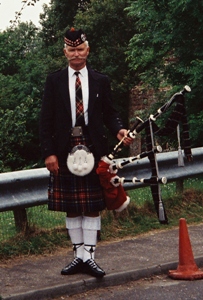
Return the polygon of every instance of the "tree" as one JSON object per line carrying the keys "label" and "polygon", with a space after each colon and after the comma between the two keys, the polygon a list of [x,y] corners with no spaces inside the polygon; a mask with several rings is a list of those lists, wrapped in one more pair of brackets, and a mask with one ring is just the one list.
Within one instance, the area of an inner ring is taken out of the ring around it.
{"label": "tree", "polygon": [[78,10],[75,20],[75,26],[78,28],[83,28],[87,35],[90,45],[90,55],[88,60],[91,66],[97,70],[106,74],[109,76],[112,82],[113,97],[118,108],[121,112],[127,124],[128,118],[128,109],[129,95],[131,87],[136,84],[135,72],[130,72],[126,59],[126,55],[125,53],[127,49],[129,41],[136,31],[135,28],[135,20],[129,16],[125,11],[128,1],[126,0],[106,0],[102,1],[96,0],[91,0],[85,11]]}
{"label": "tree", "polygon": [[1,43],[0,50],[1,57],[0,90],[0,107],[1,111],[0,118],[0,128],[1,152],[0,159],[4,170],[14,170],[23,168],[27,165],[40,161],[40,152],[38,135],[38,122],[40,106],[43,90],[45,78],[47,71],[47,58],[42,53],[41,41],[38,37],[38,31],[32,23],[20,23],[16,30],[10,29],[0,34]]}
{"label": "tree", "polygon": [[[57,67],[62,65],[63,57],[63,34],[61,33],[60,43],[51,43],[46,45],[44,35],[31,23],[20,23],[18,18],[10,28],[0,34],[0,88],[0,141],[1,145],[0,166],[0,171],[17,170],[36,164],[40,161],[40,149],[38,135],[38,130],[39,114],[45,79],[48,73]],[[55,1],[60,7],[61,1]],[[62,3],[68,7],[66,0]],[[33,0],[28,3],[35,3],[37,0]],[[60,27],[56,32],[57,35],[60,31]],[[53,6],[53,12],[55,12],[55,6]],[[50,20],[54,23],[54,19]],[[57,24],[61,24],[59,20]]]}
{"label": "tree", "polygon": [[[180,89],[186,84],[190,85],[192,89],[191,95],[186,97],[190,100],[187,103],[190,120],[197,116],[203,121],[200,111],[203,107],[202,100],[202,91],[201,84],[203,77],[202,69],[203,61],[203,42],[202,38],[203,20],[203,5],[202,1],[182,0],[178,2],[174,0],[165,1],[145,0],[147,1],[138,0],[136,1],[131,1],[131,5],[127,9],[129,16],[134,17],[138,20],[137,25],[138,32],[134,35],[130,41],[128,53],[128,60],[131,68],[137,72],[141,80],[150,84],[156,88],[167,86],[173,86],[175,90]],[[200,140],[192,136],[193,140],[193,145],[197,146],[201,144]],[[203,137],[199,129],[198,135],[196,130],[196,136]]]}
{"label": "tree", "polygon": [[[24,102],[17,106],[12,110],[7,109],[5,110],[0,110],[0,146],[1,150],[0,157],[0,172],[20,169],[24,168],[29,165],[36,164],[39,160],[39,147],[37,142],[38,138],[33,133],[37,131],[36,122],[36,115],[38,112],[36,105],[31,98],[28,97]],[[36,162],[36,158],[38,159]]]}
{"label": "tree", "polygon": [[52,69],[64,66],[64,58],[62,49],[63,47],[63,39],[65,30],[73,26],[75,16],[78,10],[79,9],[83,9],[89,1],[79,0],[51,0],[51,6],[44,5],[44,12],[40,16],[40,24],[42,25],[42,29],[39,35],[42,39],[45,49],[52,59],[56,58],[57,62]]}
{"label": "tree", "polygon": [[0,101],[2,109],[13,109],[18,105],[25,100],[28,95],[32,98],[41,97],[44,79],[47,68],[47,58],[42,53],[42,49],[40,40],[38,36],[38,31],[32,23],[22,23],[14,30],[9,30],[0,34],[0,57],[1,55],[0,68],[1,72],[0,77],[0,83],[1,87],[0,92]]}

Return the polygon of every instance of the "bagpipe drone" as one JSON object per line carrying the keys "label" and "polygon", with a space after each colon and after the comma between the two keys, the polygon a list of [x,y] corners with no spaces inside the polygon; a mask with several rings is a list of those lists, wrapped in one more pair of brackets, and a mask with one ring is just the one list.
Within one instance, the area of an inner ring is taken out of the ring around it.
{"label": "bagpipe drone", "polygon": [[[134,139],[142,130],[145,130],[146,146],[146,151],[136,156],[128,158],[121,162],[115,162],[114,159],[116,154],[122,149],[124,138],[116,145],[110,154],[102,158],[98,165],[97,172],[100,178],[100,182],[103,188],[107,210],[114,210],[119,212],[126,208],[130,201],[130,200],[124,190],[123,185],[126,182],[131,182],[134,184],[142,182],[150,185],[155,208],[160,224],[168,224],[168,220],[162,199],[160,185],[161,183],[166,184],[168,179],[159,176],[159,172],[156,154],[162,151],[161,145],[156,146],[154,140],[155,135],[160,137],[169,135],[177,129],[178,137],[178,148],[180,156],[178,163],[181,167],[184,163],[183,159],[181,159],[182,151],[180,147],[180,141],[179,124],[182,123],[184,146],[184,153],[187,160],[192,162],[192,156],[190,143],[189,130],[187,119],[184,94],[191,91],[190,86],[185,86],[182,91],[173,95],[170,100],[166,102],[163,106],[159,108],[155,114],[149,116],[144,122],[141,118],[137,117],[133,126],[128,132],[128,136]],[[135,177],[131,179],[121,178],[117,175],[117,171],[136,160],[144,158],[145,157],[149,158],[151,170],[151,177],[139,179]],[[161,129],[156,123],[157,118],[168,110],[174,103],[174,107],[164,126]]]}

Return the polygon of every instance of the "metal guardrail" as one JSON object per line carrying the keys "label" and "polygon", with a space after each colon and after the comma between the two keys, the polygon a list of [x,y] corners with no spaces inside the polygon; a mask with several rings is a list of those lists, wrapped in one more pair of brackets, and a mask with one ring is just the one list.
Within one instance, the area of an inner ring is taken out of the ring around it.
{"label": "metal guardrail", "polygon": [[48,181],[49,173],[46,168],[40,168],[36,169],[26,170],[3,173],[0,174],[0,212],[11,210],[22,207],[25,208],[45,204],[47,203],[47,193]]}
{"label": "metal guardrail", "polygon": [[[27,170],[4,173],[0,174],[0,212],[11,210],[22,209],[29,207],[41,205],[47,203],[47,192],[49,172],[44,168],[37,169]],[[160,153],[157,154],[157,159],[159,167],[159,171],[160,177],[166,177],[168,182],[176,181],[182,179],[198,176],[203,174],[203,147],[192,149],[193,162],[188,162],[185,160],[185,167],[178,167],[178,152],[176,151]],[[151,173],[150,164],[148,158],[144,158],[140,160],[137,160],[118,171],[118,176],[128,178],[138,177],[138,179],[151,177]],[[146,186],[146,184],[140,183],[136,184],[130,183],[124,183],[124,189],[127,190],[134,189]],[[118,159],[119,162],[125,159]]]}

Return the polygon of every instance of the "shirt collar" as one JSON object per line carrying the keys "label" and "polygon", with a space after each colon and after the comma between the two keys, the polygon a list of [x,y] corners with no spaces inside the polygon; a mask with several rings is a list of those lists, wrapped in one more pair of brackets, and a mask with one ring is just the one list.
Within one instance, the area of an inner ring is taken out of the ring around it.
{"label": "shirt collar", "polygon": [[[85,77],[87,73],[87,69],[86,66],[80,70],[79,71],[83,78],[84,77]],[[74,76],[74,73],[77,71],[75,70],[69,66],[69,74],[70,76]]]}

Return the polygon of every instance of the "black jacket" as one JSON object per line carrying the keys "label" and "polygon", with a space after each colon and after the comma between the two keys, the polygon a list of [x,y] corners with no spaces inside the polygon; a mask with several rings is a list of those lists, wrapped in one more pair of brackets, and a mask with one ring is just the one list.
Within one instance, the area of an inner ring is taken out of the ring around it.
{"label": "black jacket", "polygon": [[[70,136],[70,132],[72,125],[71,110],[68,83],[68,68],[61,70],[53,73],[47,76],[42,105],[40,120],[40,137],[43,159],[51,155],[56,155],[61,162],[66,160],[68,153],[68,148]],[[89,88],[88,120],[88,128],[91,140],[99,157],[108,154],[107,142],[105,134],[104,125],[108,128],[113,135],[116,136],[118,132],[123,126],[121,119],[119,117],[118,113],[114,108],[112,102],[110,84],[107,76],[88,68]]]}

